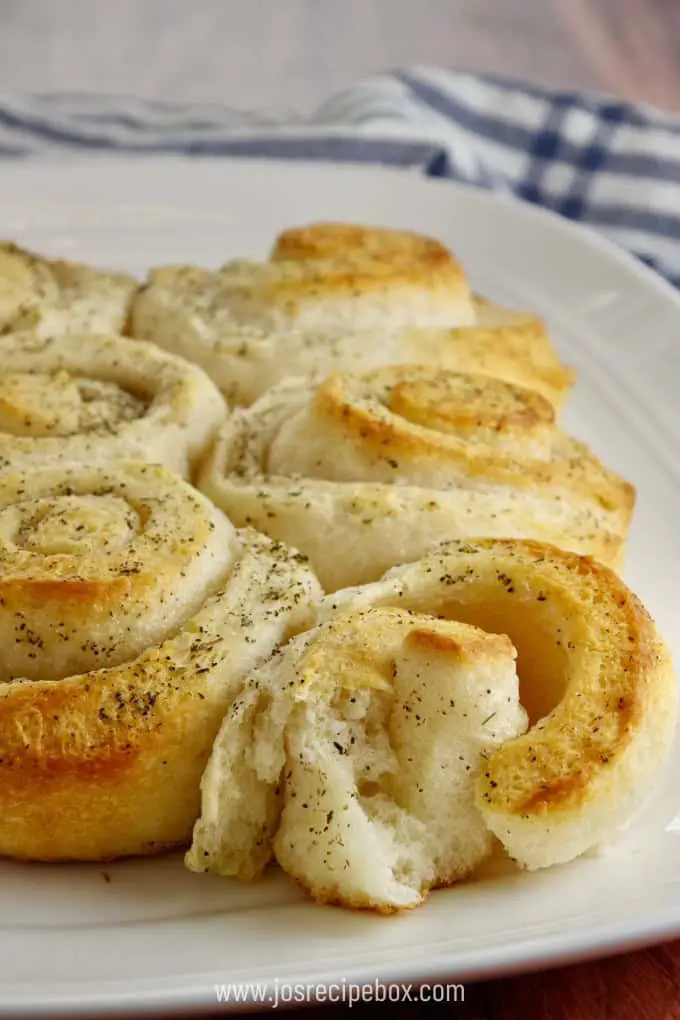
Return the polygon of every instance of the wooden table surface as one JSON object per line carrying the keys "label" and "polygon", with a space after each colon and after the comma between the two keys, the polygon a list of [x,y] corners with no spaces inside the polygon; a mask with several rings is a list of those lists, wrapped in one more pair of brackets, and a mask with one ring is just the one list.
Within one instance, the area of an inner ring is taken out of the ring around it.
{"label": "wooden table surface", "polygon": [[[0,0],[0,90],[96,90],[196,100],[217,100],[245,108],[310,109],[331,92],[383,67],[427,62],[520,76],[571,88],[598,88],[680,111],[680,0],[265,0],[247,4],[239,0],[117,0],[109,5],[82,0]],[[680,942],[612,959],[534,975],[468,986],[465,1004],[442,1006],[384,1006],[382,1011],[394,1017],[448,1016],[468,1020],[669,1020],[680,1017]],[[340,1012],[337,1007],[307,1009],[299,1018],[331,1018]],[[360,1016],[372,1007],[356,1006],[354,1012]]]}
{"label": "wooden table surface", "polygon": [[[381,1015],[399,1020],[411,1017],[420,1020],[436,1020],[445,1016],[454,1020],[678,1020],[680,1016],[680,943],[673,943],[620,957],[531,975],[465,987],[465,1002],[448,1005],[404,1005],[383,1006]],[[345,1007],[315,1007],[296,1014],[297,1020],[335,1020],[345,1011]],[[357,1020],[370,1014],[374,1007],[362,1004],[352,1007]]]}

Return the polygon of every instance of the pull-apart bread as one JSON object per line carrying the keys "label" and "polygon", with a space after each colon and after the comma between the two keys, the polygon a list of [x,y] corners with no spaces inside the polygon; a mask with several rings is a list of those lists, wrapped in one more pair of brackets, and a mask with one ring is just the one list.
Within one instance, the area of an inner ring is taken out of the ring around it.
{"label": "pull-apart bread", "polygon": [[0,471],[82,463],[90,465],[125,458],[161,463],[186,477],[192,474],[209,447],[227,412],[221,393],[200,368],[151,344],[114,336],[75,333],[46,337],[34,332],[19,332],[0,337]]}
{"label": "pull-apart bread", "polygon": [[81,332],[122,333],[126,325],[133,296],[138,286],[137,281],[125,274],[102,271],[84,264],[47,259],[22,249],[9,242],[0,243],[0,332],[32,329],[44,336],[52,336],[66,332]]}
{"label": "pull-apart bread", "polygon": [[3,674],[0,686],[0,854],[19,858],[95,860],[156,852],[188,842],[200,805],[200,779],[222,719],[248,673],[268,658],[277,645],[310,623],[311,605],[321,592],[303,557],[251,530],[237,531],[217,508],[177,476],[158,466],[123,461],[108,468],[57,469],[0,475],[0,636]]}
{"label": "pull-apart bread", "polygon": [[439,242],[412,234],[388,230],[327,224],[282,233],[268,262],[236,261],[216,271],[172,265],[154,270],[133,301],[130,332],[202,365],[231,403],[247,405],[286,376],[319,378],[335,371],[355,371],[413,362],[494,376],[535,389],[558,407],[572,383],[572,373],[561,364],[542,322],[534,316],[510,311],[473,296],[462,269],[452,254]]}
{"label": "pull-apart bread", "polygon": [[433,888],[470,877],[500,844],[520,867],[535,870],[568,861],[601,844],[631,817],[669,756],[679,699],[669,653],[644,607],[612,570],[621,565],[635,498],[634,488],[557,425],[556,416],[573,380],[538,317],[498,306],[473,293],[458,260],[439,241],[397,230],[319,223],[282,232],[265,262],[235,261],[215,271],[178,266],[155,269],[140,289],[130,277],[36,256],[6,243],[0,251],[0,855],[31,860],[102,860],[184,847],[190,869],[253,880],[274,860],[319,901],[388,912],[418,906]]}
{"label": "pull-apart bread", "polygon": [[418,905],[431,887],[446,885],[471,873],[492,850],[494,836],[523,868],[536,869],[567,861],[600,844],[631,816],[667,758],[677,715],[677,690],[668,652],[643,606],[612,571],[590,559],[531,541],[486,539],[451,543],[416,563],[391,570],[380,582],[328,595],[319,609],[317,626],[295,639],[254,672],[224,720],[202,782],[202,809],[187,862],[192,869],[251,879],[273,858],[319,900],[386,912]]}
{"label": "pull-apart bread", "polygon": [[358,374],[334,374],[318,384],[285,380],[249,408],[238,410],[227,420],[198,477],[198,486],[239,525],[249,524],[306,552],[326,591],[377,579],[388,567],[419,558],[441,540],[474,536],[536,538],[592,555],[610,564],[620,564],[634,501],[634,488],[604,466],[583,444],[570,438],[556,426],[554,408],[539,394],[500,380],[415,366],[399,366]]}

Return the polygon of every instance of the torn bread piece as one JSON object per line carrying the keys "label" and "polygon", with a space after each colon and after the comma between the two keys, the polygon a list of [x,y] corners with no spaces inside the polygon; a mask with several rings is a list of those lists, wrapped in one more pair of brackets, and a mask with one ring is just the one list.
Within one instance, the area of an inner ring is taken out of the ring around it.
{"label": "torn bread piece", "polygon": [[278,863],[319,901],[387,912],[419,905],[431,887],[450,884],[468,875],[490,852],[492,839],[475,800],[476,782],[486,753],[525,730],[527,718],[519,703],[514,650],[508,638],[462,624],[395,609],[372,609],[342,616],[298,639],[251,677],[250,686],[225,720],[203,781],[203,805],[188,862],[193,869],[254,878],[274,852]]}
{"label": "torn bread piece", "polygon": [[678,715],[678,690],[670,653],[644,605],[614,572],[593,559],[530,540],[479,539],[444,543],[441,549],[415,563],[394,568],[380,582],[327,596],[321,608],[321,618],[333,618],[337,612],[377,606],[391,606],[467,622],[491,632],[507,634],[518,652],[521,700],[533,724],[525,734],[506,742],[490,754],[478,781],[477,801],[486,823],[516,862],[531,870],[569,861],[609,839],[642,804],[669,757]]}
{"label": "torn bread piece", "polygon": [[514,649],[505,635],[490,635],[464,624],[438,620],[397,609],[376,609],[341,618],[319,637],[299,668],[306,695],[296,708],[286,731],[287,752],[283,810],[274,845],[277,862],[320,901],[384,912],[418,905],[431,887],[448,885],[469,875],[491,850],[492,840],[475,800],[475,786],[485,755],[526,728],[527,718],[519,703]]}
{"label": "torn bread piece", "polygon": [[668,758],[677,720],[678,693],[669,652],[643,605],[612,571],[593,560],[532,541],[483,539],[450,543],[416,563],[392,569],[381,581],[328,595],[317,609],[317,627],[293,640],[251,675],[220,730],[202,785],[202,812],[187,861],[190,868],[253,879],[273,857],[319,900],[386,912],[418,905],[428,889],[466,876],[487,856],[494,835],[518,864],[531,870],[569,861],[608,840],[642,803]]}

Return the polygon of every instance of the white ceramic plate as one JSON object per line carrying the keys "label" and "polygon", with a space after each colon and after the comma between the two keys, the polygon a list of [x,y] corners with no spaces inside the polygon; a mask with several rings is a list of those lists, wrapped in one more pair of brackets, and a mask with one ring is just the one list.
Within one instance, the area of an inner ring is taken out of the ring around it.
{"label": "white ceramic plate", "polygon": [[[566,424],[639,486],[639,502],[630,545],[627,579],[657,618],[680,660],[680,416],[673,407],[680,389],[680,296],[653,274],[590,233],[515,201],[443,182],[430,182],[404,172],[253,162],[143,162],[5,166],[0,172],[0,233],[43,250],[143,273],[152,264],[176,260],[216,265],[235,255],[263,256],[279,228],[316,219],[353,220],[413,229],[440,237],[460,255],[476,288],[547,316],[562,354],[579,369],[579,382],[566,414]],[[250,888],[185,871],[178,857],[97,867],[0,865],[0,1016],[95,1015],[213,1009],[216,982],[330,982],[464,980],[573,960],[680,935],[680,841],[673,820],[680,802],[680,792],[669,779],[660,794],[606,854],[533,875],[502,871],[479,882],[435,893],[424,907],[406,916],[384,919],[314,906],[280,874]]]}

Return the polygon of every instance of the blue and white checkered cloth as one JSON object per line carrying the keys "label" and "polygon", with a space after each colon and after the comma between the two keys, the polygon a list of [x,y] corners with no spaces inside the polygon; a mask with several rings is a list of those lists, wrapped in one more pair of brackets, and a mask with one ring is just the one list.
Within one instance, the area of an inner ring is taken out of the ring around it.
{"label": "blue and white checkered cloth", "polygon": [[680,286],[680,118],[644,106],[632,106],[606,97],[559,92],[438,69],[418,68],[403,72],[377,76],[328,100],[310,118],[281,121],[237,112],[221,105],[186,105],[113,97],[60,94],[0,99],[0,157],[69,156],[107,151],[228,157],[246,156],[384,164],[504,191],[590,225],[610,237]]}

